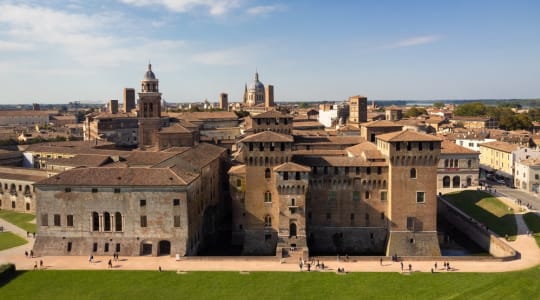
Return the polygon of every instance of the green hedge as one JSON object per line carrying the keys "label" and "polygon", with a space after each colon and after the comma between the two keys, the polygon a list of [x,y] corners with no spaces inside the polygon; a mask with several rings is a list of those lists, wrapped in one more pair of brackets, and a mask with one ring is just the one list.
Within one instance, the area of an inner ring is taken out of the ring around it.
{"label": "green hedge", "polygon": [[2,285],[6,283],[16,276],[16,268],[14,264],[9,263],[9,264],[0,265],[0,285]]}

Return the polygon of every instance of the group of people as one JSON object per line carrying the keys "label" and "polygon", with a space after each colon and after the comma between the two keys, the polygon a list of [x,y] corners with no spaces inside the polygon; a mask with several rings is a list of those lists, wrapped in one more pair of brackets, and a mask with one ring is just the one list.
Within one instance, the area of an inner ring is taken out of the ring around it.
{"label": "group of people", "polygon": [[325,266],[324,262],[322,262],[313,258],[311,258],[311,261],[305,261],[301,258],[299,258],[299,267],[301,272],[305,266],[308,272],[310,272],[313,265],[315,265],[316,269],[325,270]]}
{"label": "group of people", "polygon": [[33,258],[34,256],[34,254],[33,250],[30,250],[30,252],[26,251],[25,252],[25,257],[28,258]]}
{"label": "group of people", "polygon": [[[44,267],[44,265],[43,260],[40,260],[39,263],[39,269],[43,269]],[[36,260],[34,264],[33,270],[38,270],[38,263]]]}

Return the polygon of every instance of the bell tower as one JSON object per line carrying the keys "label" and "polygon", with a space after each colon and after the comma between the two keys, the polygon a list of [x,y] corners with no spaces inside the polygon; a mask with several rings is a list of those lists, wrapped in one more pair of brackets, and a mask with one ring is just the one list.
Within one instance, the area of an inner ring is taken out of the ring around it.
{"label": "bell tower", "polygon": [[148,63],[148,68],[141,82],[141,92],[138,93],[139,97],[138,110],[137,115],[139,119],[139,126],[138,135],[140,148],[157,145],[158,141],[157,134],[161,126],[161,94],[159,91],[159,82],[152,70],[152,65]]}

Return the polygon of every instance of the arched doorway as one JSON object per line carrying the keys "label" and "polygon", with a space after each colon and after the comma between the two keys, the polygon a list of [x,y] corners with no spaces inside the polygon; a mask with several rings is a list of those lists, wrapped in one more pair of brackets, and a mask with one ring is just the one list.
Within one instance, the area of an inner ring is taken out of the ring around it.
{"label": "arched doorway", "polygon": [[443,188],[449,188],[450,186],[450,177],[448,176],[444,176],[443,179]]}
{"label": "arched doorway", "polygon": [[297,227],[295,223],[291,223],[290,225],[289,234],[290,232],[290,237],[296,237],[297,235]]}
{"label": "arched doorway", "polygon": [[152,243],[148,241],[143,241],[141,244],[141,256],[153,255],[152,254]]}
{"label": "arched doorway", "polygon": [[471,186],[472,184],[472,178],[471,177],[467,177],[466,182],[467,186]]}
{"label": "arched doorway", "polygon": [[159,242],[158,249],[158,254],[159,256],[164,255],[170,255],[170,250],[171,246],[170,242],[166,240],[163,240]]}

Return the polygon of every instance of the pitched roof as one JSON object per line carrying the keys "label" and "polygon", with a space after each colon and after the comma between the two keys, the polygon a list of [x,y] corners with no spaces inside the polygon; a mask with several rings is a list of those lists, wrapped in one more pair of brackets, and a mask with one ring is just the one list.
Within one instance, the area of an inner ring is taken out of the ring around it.
{"label": "pitched roof", "polygon": [[273,110],[269,111],[262,113],[251,117],[254,119],[263,118],[291,118],[292,120],[293,116],[292,115],[283,113],[279,111]]}
{"label": "pitched roof", "polygon": [[480,148],[484,147],[493,149],[509,153],[511,153],[511,152],[519,149],[519,145],[507,143],[508,142],[493,141],[493,142],[480,143]]}
{"label": "pitched roof", "polygon": [[161,134],[166,134],[185,133],[192,133],[192,131],[183,126],[178,123],[172,123],[171,126],[167,127],[162,127],[160,131],[158,132]]}
{"label": "pitched roof", "polygon": [[278,133],[271,131],[263,131],[258,133],[250,135],[246,137],[239,141],[240,142],[293,142],[294,140],[292,136]]}
{"label": "pitched roof", "polygon": [[246,173],[246,165],[244,164],[241,165],[233,166],[229,169],[227,173],[229,174],[242,175]]}
{"label": "pitched roof", "polygon": [[322,145],[320,144],[342,145],[353,145],[366,141],[360,136],[320,136],[300,135],[296,135],[295,138],[295,144],[317,144]]}
{"label": "pitched roof", "polygon": [[406,130],[404,131],[400,131],[383,134],[376,136],[376,138],[384,141],[391,142],[397,142],[420,141],[442,141],[442,138],[432,135],[417,132],[410,130]]}
{"label": "pitched roof", "polygon": [[103,165],[108,162],[112,161],[110,156],[104,155],[81,154],[73,157],[67,158],[60,158],[49,161],[49,164],[56,165],[66,166],[85,167],[98,167]]}
{"label": "pitched roof", "polygon": [[152,166],[174,157],[178,153],[172,152],[161,152],[139,151],[133,151],[130,155],[126,157],[126,161],[127,165],[132,166]]}
{"label": "pitched roof", "polygon": [[389,164],[385,161],[368,161],[360,157],[349,157],[327,156],[293,156],[293,161],[300,164],[307,166],[329,166],[346,167],[369,166],[386,166]]}
{"label": "pitched roof", "polygon": [[459,145],[449,140],[443,140],[441,144],[441,154],[479,154],[478,152]]}
{"label": "pitched roof", "polygon": [[361,124],[362,127],[400,127],[400,129],[403,125],[400,124],[395,121],[385,120],[376,120],[374,121],[362,123]]}
{"label": "pitched roof", "polygon": [[350,154],[353,156],[358,156],[362,154],[362,152],[366,151],[367,150],[377,150],[377,146],[372,143],[368,142],[363,142],[356,145],[349,147],[348,146],[345,150]]}
{"label": "pitched roof", "polygon": [[287,162],[273,168],[274,173],[275,172],[310,172],[311,168],[295,163],[291,162]]}
{"label": "pitched roof", "polygon": [[76,186],[178,186],[187,185],[185,181],[170,169],[166,168],[159,169],[145,168],[80,168],[66,171],[36,183],[37,186],[53,185]]}

